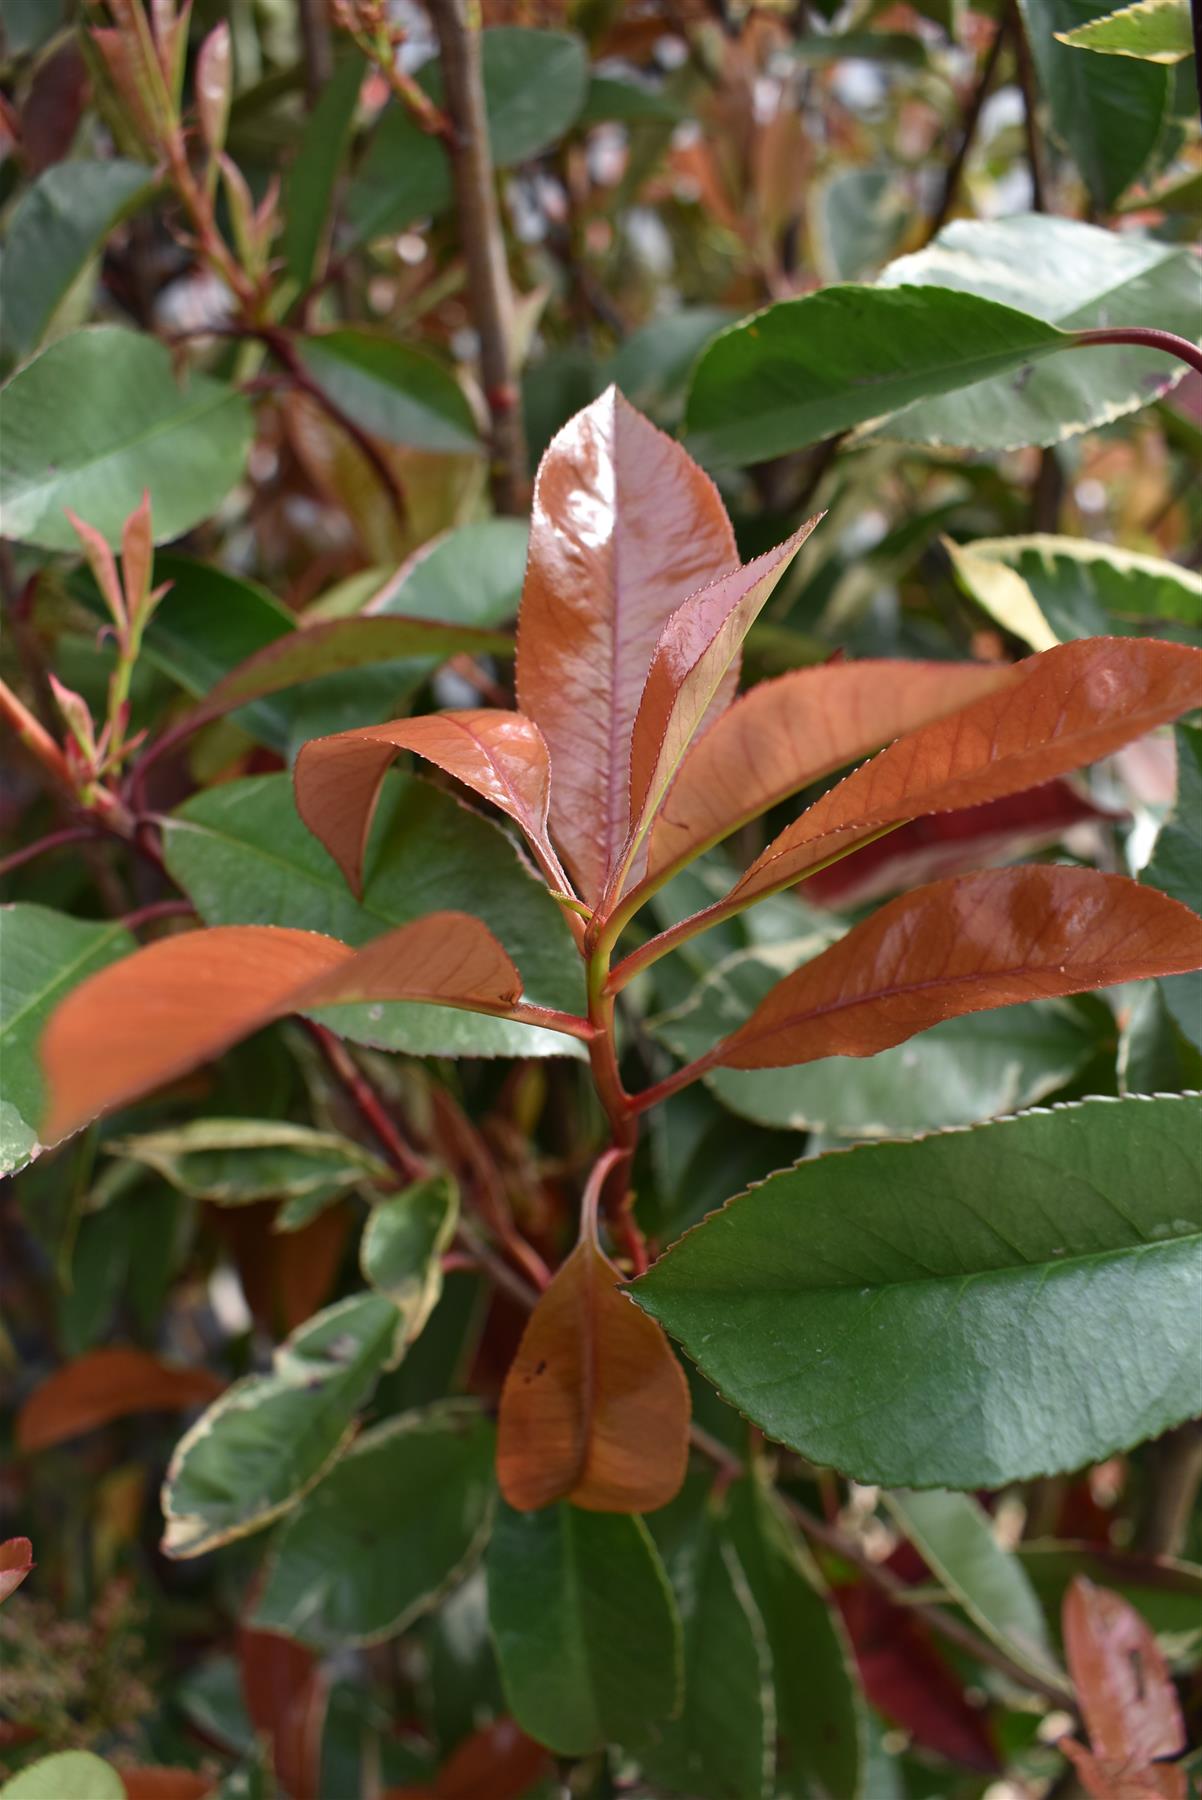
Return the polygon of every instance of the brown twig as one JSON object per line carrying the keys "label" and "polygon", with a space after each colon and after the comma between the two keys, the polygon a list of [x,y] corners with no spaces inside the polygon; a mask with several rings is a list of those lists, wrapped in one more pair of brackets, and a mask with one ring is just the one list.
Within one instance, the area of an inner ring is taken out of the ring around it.
{"label": "brown twig", "polygon": [[440,44],[447,109],[453,130],[450,146],[460,236],[467,266],[469,307],[478,339],[481,375],[491,423],[492,495],[498,513],[515,516],[524,512],[526,461],[520,394],[513,357],[513,301],[490,149],[483,86],[479,33],[469,25],[467,0],[430,0],[430,10]]}
{"label": "brown twig", "polygon": [[966,162],[974,141],[982,109],[994,79],[1008,32],[1008,19],[1004,16],[997,27],[979,76],[962,115],[956,150],[947,168],[940,199],[924,237],[924,242],[930,242],[947,221],[955,201]]}
{"label": "brown twig", "polygon": [[1165,1434],[1148,1448],[1147,1491],[1136,1533],[1136,1547],[1149,1556],[1179,1556],[1184,1545],[1202,1478],[1202,1421],[1190,1421]]}
{"label": "brown twig", "polygon": [[7,877],[23,866],[43,855],[64,847],[93,839],[96,835],[94,828],[86,823],[75,826],[69,826],[48,834],[42,838],[15,851],[0,861],[0,879]]}
{"label": "brown twig", "polygon": [[1028,40],[1017,0],[1008,0],[1006,14],[1015,57],[1016,76],[1022,99],[1024,142],[1031,185],[1031,211],[1046,212],[1046,186],[1043,173],[1042,154],[1035,111],[1037,91]]}
{"label": "brown twig", "polygon": [[307,108],[312,109],[323,87],[330,78],[333,65],[329,17],[325,0],[298,0],[298,17],[305,74]]}
{"label": "brown twig", "polygon": [[404,1182],[411,1183],[425,1178],[430,1172],[428,1164],[405,1143],[379,1096],[340,1038],[315,1020],[303,1019],[302,1023],[329,1067],[383,1148],[388,1160]]}

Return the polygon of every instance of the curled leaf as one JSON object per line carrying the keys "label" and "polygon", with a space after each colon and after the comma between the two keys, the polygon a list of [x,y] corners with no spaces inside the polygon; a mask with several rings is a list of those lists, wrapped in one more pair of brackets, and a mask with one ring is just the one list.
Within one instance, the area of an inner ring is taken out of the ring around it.
{"label": "curled leaf", "polygon": [[487,708],[427,715],[311,740],[302,747],[294,772],[297,809],[305,823],[335,859],[355,894],[361,894],[367,840],[384,777],[397,754],[407,750],[437,765],[516,820],[547,870],[558,873],[558,863],[547,836],[551,770],[546,744],[538,727],[519,713]]}

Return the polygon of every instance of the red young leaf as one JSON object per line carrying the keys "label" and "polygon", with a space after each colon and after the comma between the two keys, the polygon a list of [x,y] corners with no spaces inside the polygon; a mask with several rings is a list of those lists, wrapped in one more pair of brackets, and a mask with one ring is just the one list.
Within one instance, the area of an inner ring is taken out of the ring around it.
{"label": "red young leaf", "polygon": [[15,1537],[0,1543],[0,1603],[7,1599],[22,1583],[34,1567],[31,1541],[24,1537]]}
{"label": "red young leaf", "polygon": [[825,906],[848,908],[952,874],[1012,861],[1060,841],[1072,826],[1090,822],[1113,822],[1118,815],[1099,808],[1062,779],[975,807],[914,819],[807,877],[805,899]]}
{"label": "red young leaf", "polygon": [[892,825],[917,816],[967,807],[1023,790],[1080,767],[1202,703],[1202,651],[1155,640],[1101,638],[1062,644],[1018,665],[1018,679],[903,738],[833,788],[768,846],[730,892],[744,902],[798,881],[804,874]]}
{"label": "red young leaf", "polygon": [[320,934],[274,927],[218,927],[161,940],[104,969],[73,990],[51,1016],[40,1045],[51,1103],[44,1133],[53,1142],[97,1115],[180,1076],[277,1018],[326,1005],[359,1001],[415,1000],[507,1014],[520,998],[521,980],[508,956],[483,923],[467,914],[443,911],[376,938],[359,952]]}
{"label": "red young leaf", "polygon": [[354,892],[362,892],[363,864],[371,823],[385,773],[399,752],[410,751],[437,765],[513,818],[524,832],[548,877],[561,887],[565,884],[546,832],[551,773],[547,747],[539,728],[518,712],[478,709],[427,715],[310,740],[301,750],[294,773],[297,809],[305,823],[335,859]]}
{"label": "red young leaf", "polygon": [[487,1723],[460,1744],[440,1770],[432,1788],[425,1790],[432,1800],[520,1800],[554,1771],[549,1751],[525,1734],[512,1718],[501,1717]]}
{"label": "red young leaf", "polygon": [[1014,680],[1014,670],[1006,665],[871,660],[799,670],[759,684],[738,699],[689,750],[648,838],[647,873],[652,877],[685,862],[792,793],[910,731]]}
{"label": "red young leaf", "polygon": [[1187,1778],[1185,1768],[1179,1765],[1152,1765],[1135,1771],[1107,1759],[1096,1757],[1069,1737],[1059,1740],[1058,1747],[1073,1764],[1082,1788],[1091,1800],[1187,1800]]}
{"label": "red young leaf", "polygon": [[256,1732],[267,1737],[271,1745],[273,1768],[279,1784],[291,1800],[321,1800],[321,1746],[329,1688],[314,1652],[285,1637],[244,1627],[238,1632],[238,1654],[243,1700]]}
{"label": "red young leaf", "polygon": [[160,1766],[120,1767],[117,1771],[125,1788],[126,1800],[203,1800],[214,1792],[218,1780],[193,1770]]}
{"label": "red young leaf", "polygon": [[1114,1591],[1097,1586],[1083,1576],[1076,1576],[1066,1594],[1063,1609],[1063,1632],[1067,1659],[1093,1749],[1098,1756],[1137,1771],[1156,1759],[1176,1755],[1185,1747],[1185,1726],[1165,1661],[1151,1629],[1128,1601]]}
{"label": "red young leaf", "polygon": [[857,1667],[867,1700],[890,1721],[910,1732],[918,1746],[973,1769],[993,1773],[1000,1765],[983,1710],[971,1706],[961,1684],[939,1652],[916,1611],[895,1604],[865,1581],[835,1588],[834,1594],[855,1652]]}
{"label": "red young leaf", "polygon": [[[629,833],[630,736],[656,643],[669,617],[688,595],[739,562],[734,536],[716,488],[679,445],[656,429],[612,388],[569,422],[553,440],[540,465],[534,492],[529,559],[519,618],[517,687],[520,709],[539,724],[548,745],[554,777],[550,811],[554,836],[585,901],[596,903]],[[737,668],[722,689],[726,700],[733,695]]]}
{"label": "red young leaf", "polygon": [[185,1410],[209,1403],[225,1385],[207,1369],[172,1367],[149,1353],[132,1347],[111,1346],[94,1349],[64,1365],[37,1387],[18,1412],[15,1431],[17,1447],[25,1453],[40,1451],[82,1435],[116,1419],[143,1412]]}
{"label": "red young leaf", "polygon": [[[587,1225],[575,1250],[557,1272],[530,1317],[503,1387],[498,1422],[497,1469],[500,1488],[511,1507],[532,1511],[564,1497],[588,1511],[647,1512],[667,1504],[678,1492],[686,1471],[691,1404],[686,1378],[659,1325],[618,1291],[620,1277],[596,1243],[595,1228]],[[595,1171],[589,1190],[596,1193],[608,1167],[608,1158]]]}
{"label": "red young leaf", "polygon": [[816,515],[781,545],[751,562],[716,579],[686,599],[666,622],[655,649],[633,728],[630,750],[630,816],[632,835],[639,840],[730,669],[735,666],[748,630],[820,518]]}
{"label": "red young leaf", "polygon": [[832,1056],[871,1056],[951,1016],[1202,967],[1202,921],[1189,908],[1131,880],[1076,868],[1038,866],[951,878],[892,901],[808,964],[777,984],[740,1028],[705,1059],[712,1066],[750,1068],[794,1065]]}

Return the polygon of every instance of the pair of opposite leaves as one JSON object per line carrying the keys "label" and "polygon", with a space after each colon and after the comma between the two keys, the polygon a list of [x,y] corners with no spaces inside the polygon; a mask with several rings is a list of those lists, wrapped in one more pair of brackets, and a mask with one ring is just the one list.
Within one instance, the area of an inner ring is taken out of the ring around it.
{"label": "pair of opposite leaves", "polygon": [[[401,749],[429,759],[519,823],[550,885],[566,892],[561,851],[586,903],[615,906],[629,877],[624,915],[651,886],[779,800],[892,739],[897,742],[824,795],[768,846],[704,922],[796,881],[905,820],[974,806],[1021,792],[1096,759],[1202,701],[1202,652],[1145,639],[1098,639],[1059,646],[1016,666],[866,662],[804,670],[758,686],[732,704],[741,638],[808,530],[740,570],[729,523],[713,485],[684,452],[611,391],[569,422],[539,467],[518,643],[518,691],[528,713],[480,709],[430,715],[315,740],[303,748],[296,770],[297,808],[357,889],[373,810],[387,767]],[[1153,890],[1091,871],[1041,868],[941,881],[894,902],[778,986],[703,1066],[773,1067],[833,1055],[871,1055],[952,1014],[1194,967],[1202,958],[1194,915]],[[587,1036],[589,1025],[522,1004],[520,975],[480,921],[444,912],[376,940],[357,955],[329,938],[271,927],[219,927],[151,945],[78,987],[54,1016],[42,1045],[52,1103],[44,1131],[51,1139],[206,1059],[282,1013],[349,1001],[417,1000],[497,1014]]]}

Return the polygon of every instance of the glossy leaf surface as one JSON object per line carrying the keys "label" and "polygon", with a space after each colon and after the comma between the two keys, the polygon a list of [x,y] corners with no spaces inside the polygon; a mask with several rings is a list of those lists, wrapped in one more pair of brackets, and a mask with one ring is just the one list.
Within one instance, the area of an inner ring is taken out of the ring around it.
{"label": "glossy leaf surface", "polygon": [[83,980],[108,964],[131,953],[136,940],[119,923],[78,920],[40,906],[20,903],[0,908],[0,1171],[6,1173],[19,1166],[35,1151],[46,1098],[37,1053],[38,1040],[54,1008]]}
{"label": "glossy leaf surface", "polygon": [[450,1585],[464,1576],[484,1547],[492,1509],[493,1428],[471,1403],[451,1402],[387,1421],[364,1432],[328,1476],[290,1514],[272,1548],[264,1589],[253,1614],[256,1627],[277,1631],[316,1647],[381,1641],[398,1635],[443,1598]]}
{"label": "glossy leaf surface", "polygon": [[667,621],[656,645],[634,722],[630,750],[630,816],[632,832],[640,835],[657,808],[682,759],[732,668],[737,672],[743,639],[819,519],[812,518],[780,546],[690,596]]}
{"label": "glossy leaf surface", "polygon": [[[580,960],[560,908],[519,861],[502,831],[423,781],[392,775],[379,802],[361,904],[349,892],[340,870],[296,815],[287,776],[274,775],[225,784],[189,801],[173,815],[164,837],[167,866],[208,924],[269,923],[328,933],[357,946],[386,930],[447,906],[482,919],[508,950],[522,974],[527,1001],[578,1013],[584,1004]],[[343,1006],[326,1021],[343,1036],[420,1055],[563,1055],[577,1052],[573,1039],[529,1025],[410,1005],[380,1005],[358,1008]]]}
{"label": "glossy leaf surface", "polygon": [[775,839],[731,891],[747,899],[790,882],[891,825],[928,813],[958,810],[1020,792],[1089,763],[1202,701],[1202,652],[1153,640],[1100,639],[1058,646],[1016,667],[1008,683],[947,717],[915,730],[840,783]]}
{"label": "glossy leaf surface", "polygon": [[681,1343],[711,1381],[770,1436],[864,1481],[976,1488],[1082,1466],[1193,1414],[1202,1328],[1197,1279],[1202,1157],[1197,1098],[1089,1102],[902,1144],[861,1147],[808,1162],[735,1199],[671,1248],[630,1291]]}
{"label": "glossy leaf surface", "polygon": [[490,1622],[503,1686],[512,1714],[530,1734],[560,1755],[587,1755],[610,1743],[639,1744],[681,1701],[681,1625],[667,1577],[644,1522],[635,1516],[589,1512],[562,1504],[530,1514],[500,1507],[487,1556]]}
{"label": "glossy leaf surface", "polygon": [[318,266],[329,225],[329,212],[342,155],[345,150],[366,68],[357,51],[349,51],[339,62],[317,100],[284,184],[282,250],[288,273],[303,289],[308,283]]}
{"label": "glossy leaf surface", "polygon": [[687,1462],[690,1403],[685,1375],[661,1330],[618,1290],[619,1275],[592,1239],[586,1236],[559,1270],[529,1319],[502,1393],[498,1432],[498,1480],[508,1504],[525,1512],[567,1497],[579,1508],[609,1512],[649,1512],[669,1502],[680,1488]]}
{"label": "glossy leaf surface", "polygon": [[1067,346],[1053,325],[996,301],[929,285],[889,289],[845,285],[779,303],[720,334],[704,352],[695,369],[686,412],[687,443],[693,455],[713,464],[744,464],[788,453],[926,398],[1014,372]]}
{"label": "glossy leaf surface", "polygon": [[367,843],[384,776],[398,753],[409,751],[437,765],[513,818],[554,868],[556,859],[546,832],[550,792],[550,765],[546,744],[537,726],[520,714],[487,708],[433,714],[313,740],[302,749],[294,771],[297,811],[337,863],[352,888],[360,894]]}
{"label": "glossy leaf surface", "polygon": [[161,1547],[168,1556],[190,1558],[257,1530],[287,1511],[332,1465],[350,1441],[357,1411],[367,1398],[393,1346],[398,1315],[390,1302],[380,1295],[360,1293],[315,1315],[276,1350],[271,1373],[246,1377],[229,1388],[176,1445],[162,1490],[165,1530]]}
{"label": "glossy leaf surface", "polygon": [[543,730],[554,774],[550,818],[557,843],[584,899],[598,899],[626,839],[630,818],[630,738],[652,657],[666,621],[691,593],[739,563],[732,531],[716,489],[679,446],[652,426],[612,388],[572,420],[553,441],[540,466],[535,487],[528,567],[519,620],[517,687],[520,708]]}
{"label": "glossy leaf surface", "polygon": [[18,1448],[28,1454],[71,1439],[117,1419],[141,1412],[183,1411],[205,1404],[221,1392],[222,1382],[207,1369],[174,1367],[148,1352],[123,1345],[99,1347],[59,1368],[34,1390],[17,1415],[16,1436]]}
{"label": "glossy leaf surface", "polygon": [[742,1027],[721,1045],[713,1060],[729,1068],[776,1067],[834,1056],[871,1056],[950,1016],[1192,969],[1202,964],[1202,923],[1187,909],[1160,896],[1154,906],[1137,883],[1087,870],[1037,866],[951,878],[892,901],[820,956],[778,984]]}
{"label": "glossy leaf surface", "polygon": [[[1067,331],[1098,326],[1144,324],[1153,311],[1159,326],[1193,337],[1202,293],[1197,263],[1187,250],[1130,234],[1119,234],[1074,220],[1036,213],[995,220],[958,220],[945,227],[931,245],[888,265],[878,285],[894,289],[930,284],[992,299]],[[882,435],[903,440],[991,448],[1056,442],[1143,406],[1182,379],[1182,365],[1165,353],[1138,346],[1100,346],[1080,349],[1030,366],[1023,374],[973,382],[961,392],[920,401],[886,422]],[[1133,139],[1120,130],[1113,148],[1122,156]],[[1076,0],[1034,0],[1037,7],[1074,5]],[[1073,58],[1065,47],[1049,43],[1049,55]],[[1097,121],[1083,118],[1084,129],[1093,130]]]}
{"label": "glossy leaf surface", "polygon": [[[357,953],[333,939],[277,927],[221,927],[160,940],[94,976],[57,1009],[42,1038],[41,1055],[52,1100],[45,1130],[53,1139],[79,1127],[87,1119],[166,1082],[217,1055],[243,1037],[286,1014],[341,1003],[411,999],[506,1010],[520,996],[520,978],[504,951],[481,922],[465,914],[437,913],[374,940]],[[94,1055],[97,1041],[105,1043],[104,1058]]]}
{"label": "glossy leaf surface", "polygon": [[796,791],[907,732],[1011,681],[1006,666],[869,660],[804,669],[756,685],[738,699],[688,751],[648,838],[647,871],[649,877],[683,862]]}
{"label": "glossy leaf surface", "polygon": [[63,509],[70,507],[116,546],[132,501],[146,489],[150,493],[156,538],[175,538],[214,511],[241,473],[250,444],[252,418],[247,400],[233,388],[195,372],[181,385],[173,372],[170,353],[151,336],[101,325],[61,337],[22,368],[4,387],[5,427],[0,455],[0,476],[5,498],[1,525],[5,535],[50,549],[75,550],[76,539]]}

